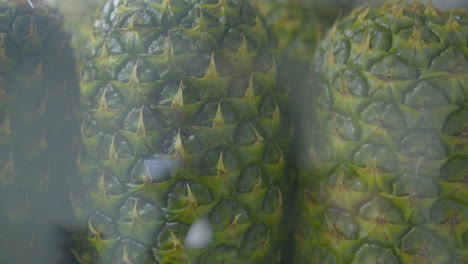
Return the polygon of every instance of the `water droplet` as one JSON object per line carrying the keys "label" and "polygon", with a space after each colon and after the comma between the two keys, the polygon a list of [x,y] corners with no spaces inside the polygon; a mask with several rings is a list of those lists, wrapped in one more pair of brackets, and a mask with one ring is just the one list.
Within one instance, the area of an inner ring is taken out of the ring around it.
{"label": "water droplet", "polygon": [[211,242],[213,238],[213,231],[211,225],[207,219],[199,219],[193,223],[188,232],[185,241],[185,247],[193,249],[203,249],[208,247]]}

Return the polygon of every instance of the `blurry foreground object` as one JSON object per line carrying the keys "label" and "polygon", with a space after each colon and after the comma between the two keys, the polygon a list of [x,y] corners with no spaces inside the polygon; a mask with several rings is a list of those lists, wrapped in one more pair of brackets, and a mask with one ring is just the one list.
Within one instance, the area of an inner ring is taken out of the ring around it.
{"label": "blurry foreground object", "polygon": [[297,228],[296,237],[298,244],[295,263],[433,263],[456,264],[466,263],[468,227],[467,187],[468,63],[468,12],[464,10],[439,11],[429,2],[427,6],[417,2],[392,1],[383,5],[361,7],[339,21],[320,45],[313,68],[315,76],[313,91],[305,134],[310,133],[310,158],[302,162],[313,168],[309,177],[300,179],[299,186],[306,189],[301,195],[301,221]]}
{"label": "blurry foreground object", "polygon": [[106,2],[96,16],[94,37],[85,53],[81,89],[84,114],[82,128],[83,143],[79,163],[83,188],[73,191],[74,209],[84,234],[76,235],[79,245],[75,253],[81,263],[135,263],[156,264],[201,263],[205,264],[232,263],[279,263],[280,237],[284,235],[280,223],[283,214],[284,196],[287,191],[285,164],[291,139],[287,122],[287,91],[280,90],[276,84],[276,70],[270,38],[263,19],[247,1],[217,0],[198,1],[116,0]]}
{"label": "blurry foreground object", "polygon": [[93,30],[94,15],[99,6],[104,0],[45,0],[58,9],[62,13],[65,18],[64,26],[66,30],[72,34],[72,45],[76,52],[79,53],[83,50],[87,42],[92,36]]}
{"label": "blurry foreground object", "polygon": [[[305,101],[311,91],[307,89],[313,81],[310,73],[314,52],[317,44],[323,36],[325,32],[341,14],[349,12],[351,1],[330,0],[326,1],[322,0],[251,0],[265,16],[274,34],[276,49],[275,57],[278,69],[278,86],[291,91],[290,101],[291,105],[290,117],[297,125],[302,116],[310,116],[305,107],[309,102]],[[295,203],[295,191],[291,201],[286,201],[288,210],[286,221],[286,225],[294,225],[296,220]],[[304,145],[303,137],[308,136],[302,133],[310,133],[296,126],[295,141],[291,144],[300,148]],[[298,169],[296,173],[300,175],[307,174],[306,170],[297,166],[298,157],[291,157],[291,167]],[[289,236],[287,246],[284,250],[289,255],[284,258],[284,263],[290,263],[290,249],[296,246]]]}
{"label": "blurry foreground object", "polygon": [[76,82],[73,57],[68,35],[62,30],[62,17],[54,10],[46,6],[40,1],[10,1],[0,0],[0,263],[45,264],[65,262],[58,244],[59,224],[65,221],[64,215],[71,216],[71,206],[66,203],[68,196],[66,178],[72,176],[74,160],[72,148],[73,144],[74,112],[74,103],[78,98],[78,86]]}

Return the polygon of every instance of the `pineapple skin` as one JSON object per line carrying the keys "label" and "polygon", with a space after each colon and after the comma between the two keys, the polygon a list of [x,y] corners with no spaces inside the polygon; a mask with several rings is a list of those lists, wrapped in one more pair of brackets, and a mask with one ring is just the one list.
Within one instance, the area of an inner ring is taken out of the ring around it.
{"label": "pineapple skin", "polygon": [[301,175],[300,219],[295,234],[298,242],[293,263],[370,263],[439,264],[466,263],[467,257],[468,218],[466,169],[468,148],[466,135],[468,120],[468,51],[467,47],[468,25],[468,14],[466,10],[439,11],[429,2],[427,6],[420,3],[406,3],[399,1],[371,7],[363,6],[338,22],[320,44],[313,67],[315,80],[309,111],[310,116],[304,129],[312,135],[308,140],[310,155],[302,162],[312,170],[308,175]]}
{"label": "pineapple skin", "polygon": [[32,1],[34,8],[26,1],[2,1],[0,3],[0,262],[28,264],[64,263],[66,255],[72,255],[62,251],[61,241],[56,241],[60,236],[63,223],[71,218],[71,205],[67,203],[69,195],[66,177],[72,177],[75,158],[73,148],[78,146],[79,133],[75,112],[79,95],[78,83],[75,74],[73,54],[69,42],[69,37],[62,29],[62,18],[57,12],[39,1]]}
{"label": "pineapple skin", "polygon": [[[83,145],[78,163],[82,189],[77,188],[72,194],[77,221],[84,233],[77,233],[78,248],[74,252],[81,263],[279,263],[281,256],[279,252],[284,195],[289,187],[285,169],[291,138],[291,129],[286,117],[288,91],[276,86],[276,69],[269,32],[263,17],[247,2],[226,0],[214,1],[107,1],[96,16],[94,37],[86,51],[82,73],[81,94],[84,113],[82,127]],[[206,235],[207,243],[191,243],[189,238],[192,228],[200,223],[208,225]]]}

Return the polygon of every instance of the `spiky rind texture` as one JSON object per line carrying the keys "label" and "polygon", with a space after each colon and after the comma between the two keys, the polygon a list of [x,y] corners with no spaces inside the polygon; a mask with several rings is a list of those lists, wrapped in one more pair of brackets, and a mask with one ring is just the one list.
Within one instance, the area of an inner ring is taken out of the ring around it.
{"label": "spiky rind texture", "polygon": [[[276,69],[264,20],[247,1],[219,0],[136,1],[108,1],[98,13],[94,37],[86,52],[81,88],[83,106],[85,111],[82,127],[83,143],[79,165],[84,188],[73,193],[75,211],[80,223],[87,228],[87,234],[79,239],[86,242],[75,253],[82,263],[278,263],[280,257],[278,249],[286,178],[284,168],[290,137],[285,117],[287,93],[276,86]],[[192,243],[188,236],[200,225],[208,226],[205,233],[207,243]]]}
{"label": "spiky rind texture", "polygon": [[397,1],[378,7],[363,7],[341,20],[328,34],[320,46],[314,66],[316,77],[310,120],[312,121],[311,157],[313,173],[301,178],[300,186],[306,186],[302,198],[302,219],[296,234],[299,245],[294,263],[466,263],[467,255],[468,214],[466,169],[468,150],[467,137],[468,103],[468,14],[465,10],[439,11],[430,3],[426,6],[418,2]]}
{"label": "spiky rind texture", "polygon": [[2,1],[0,3],[0,263],[63,263],[55,238],[55,226],[63,219],[60,214],[67,214],[71,216],[70,206],[65,203],[68,191],[65,179],[71,175],[75,157],[71,157],[72,153],[73,124],[76,123],[73,106],[78,97],[78,87],[74,73],[72,53],[67,36],[62,29],[62,19],[56,12],[39,1]]}

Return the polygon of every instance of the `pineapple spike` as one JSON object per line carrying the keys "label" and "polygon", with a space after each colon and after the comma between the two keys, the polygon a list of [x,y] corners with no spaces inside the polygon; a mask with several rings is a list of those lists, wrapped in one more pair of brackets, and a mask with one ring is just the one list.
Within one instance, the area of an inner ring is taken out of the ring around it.
{"label": "pineapple spike", "polygon": [[279,206],[280,209],[283,205],[283,194],[280,188],[277,187],[276,189],[278,193],[279,199],[278,198]]}
{"label": "pineapple spike", "polygon": [[153,178],[150,170],[148,164],[145,164],[145,170],[144,183],[147,184],[151,184],[153,180]]}
{"label": "pineapple spike", "polygon": [[177,92],[174,97],[171,103],[171,107],[180,107],[184,106],[183,99],[183,81],[180,81],[179,87]]}
{"label": "pineapple spike", "polygon": [[216,65],[214,57],[214,53],[212,53],[211,56],[210,60],[210,64],[208,68],[204,77],[205,79],[209,80],[213,80],[218,78],[219,76],[217,72]]}
{"label": "pineapple spike", "polygon": [[86,124],[85,126],[85,122],[84,119],[81,123],[80,130],[80,134],[82,139],[86,139],[86,134],[85,130]]}
{"label": "pineapple spike", "polygon": [[129,80],[129,82],[130,86],[135,88],[140,86],[140,81],[138,77],[138,67],[140,63],[140,59],[139,58],[133,67],[132,70]]}
{"label": "pineapple spike", "polygon": [[99,105],[98,110],[106,110],[110,109],[108,107],[106,95],[108,88],[105,88],[101,96],[99,101]]}
{"label": "pineapple spike", "polygon": [[251,127],[255,134],[256,138],[256,143],[261,143],[265,140],[264,139],[259,133],[255,127],[249,122],[249,126]]}
{"label": "pineapple spike", "polygon": [[233,219],[229,225],[232,227],[236,226],[238,224],[239,218],[245,214],[245,212],[242,212],[240,213],[236,215],[235,215]]}
{"label": "pineapple spike", "polygon": [[9,112],[7,112],[3,121],[0,125],[0,135],[10,135],[11,133],[10,115]]}
{"label": "pineapple spike", "polygon": [[130,31],[134,30],[135,28],[134,24],[136,19],[136,13],[134,13],[131,17],[130,22],[125,30]]}
{"label": "pineapple spike", "polygon": [[218,176],[220,177],[225,174],[227,173],[227,169],[226,171],[223,158],[223,152],[221,152],[218,160],[217,171]]}
{"label": "pineapple spike", "polygon": [[221,103],[221,99],[218,104],[218,106],[216,114],[213,121],[213,128],[216,128],[221,127],[225,125],[225,122],[223,117]]}
{"label": "pineapple spike", "polygon": [[115,144],[115,136],[113,136],[112,139],[109,149],[109,160],[117,160],[118,158],[118,152],[116,151]]}
{"label": "pineapple spike", "polygon": [[193,193],[189,184],[186,185],[187,189],[187,199],[188,203],[194,206],[195,208],[197,205],[197,200]]}
{"label": "pineapple spike", "polygon": [[449,18],[444,26],[445,27],[447,32],[453,32],[459,30],[460,30],[461,26],[460,25],[453,14],[454,13],[450,11],[450,13]]}
{"label": "pineapple spike", "polygon": [[139,217],[138,210],[138,201],[139,200],[135,199],[134,205],[132,209],[131,216],[131,220],[132,218],[131,222],[134,223],[137,221],[138,221]]}
{"label": "pineapple spike", "polygon": [[366,19],[371,8],[371,5],[370,4],[360,12],[357,18],[357,21],[364,21]]}
{"label": "pineapple spike", "polygon": [[284,155],[283,151],[279,145],[278,144],[277,142],[275,145],[280,155],[280,159],[279,157],[280,160],[284,160]]}
{"label": "pineapple spike", "polygon": [[228,10],[228,5],[226,1],[227,0],[219,0],[218,5],[226,14]]}
{"label": "pineapple spike", "polygon": [[257,181],[253,189],[255,191],[257,191],[261,189],[262,183],[262,178],[260,175],[258,178],[257,176]]}
{"label": "pineapple spike", "polygon": [[93,236],[93,239],[99,241],[101,240],[101,235],[99,231],[94,227],[92,223],[92,219],[90,218],[89,218],[88,223],[88,227],[90,231]]}
{"label": "pineapple spike", "polygon": [[255,98],[254,86],[253,81],[253,76],[251,76],[249,80],[249,84],[244,94],[244,99],[251,99]]}
{"label": "pineapple spike", "polygon": [[271,233],[270,235],[270,230],[267,231],[267,236],[263,244],[265,247],[268,246],[270,239]]}
{"label": "pineapple spike", "polygon": [[136,133],[139,135],[144,135],[146,132],[144,121],[143,113],[144,111],[144,106],[143,104],[140,110],[139,118],[137,122],[137,129]]}
{"label": "pineapple spike", "polygon": [[201,31],[204,32],[208,30],[208,26],[207,26],[205,18],[201,8],[200,9],[200,16],[199,16],[197,28]]}
{"label": "pineapple spike", "polygon": [[132,264],[134,263],[130,260],[128,250],[129,252],[128,247],[126,244],[124,247],[123,253],[121,254],[123,254],[122,258],[124,262],[124,264]]}
{"label": "pineapple spike", "polygon": [[241,59],[248,55],[247,40],[244,34],[243,32],[241,35],[242,42],[238,49],[236,53],[236,57],[237,55],[239,59],[240,57]]}
{"label": "pineapple spike", "polygon": [[182,243],[181,242],[177,237],[172,231],[170,231],[171,237],[173,244],[174,248],[173,246],[173,251],[175,251],[179,248],[184,248]]}
{"label": "pineapple spike", "polygon": [[107,192],[107,190],[105,184],[105,175],[106,174],[102,173],[99,179],[99,183],[98,186],[99,190],[98,192],[102,197],[106,196]]}
{"label": "pineapple spike", "polygon": [[174,149],[175,149],[176,154],[184,161],[187,156],[187,154],[183,146],[181,135],[181,131],[179,130],[176,140]]}
{"label": "pineapple spike", "polygon": [[360,46],[360,52],[363,53],[368,52],[370,49],[371,38],[368,25],[366,27],[364,38]]}

